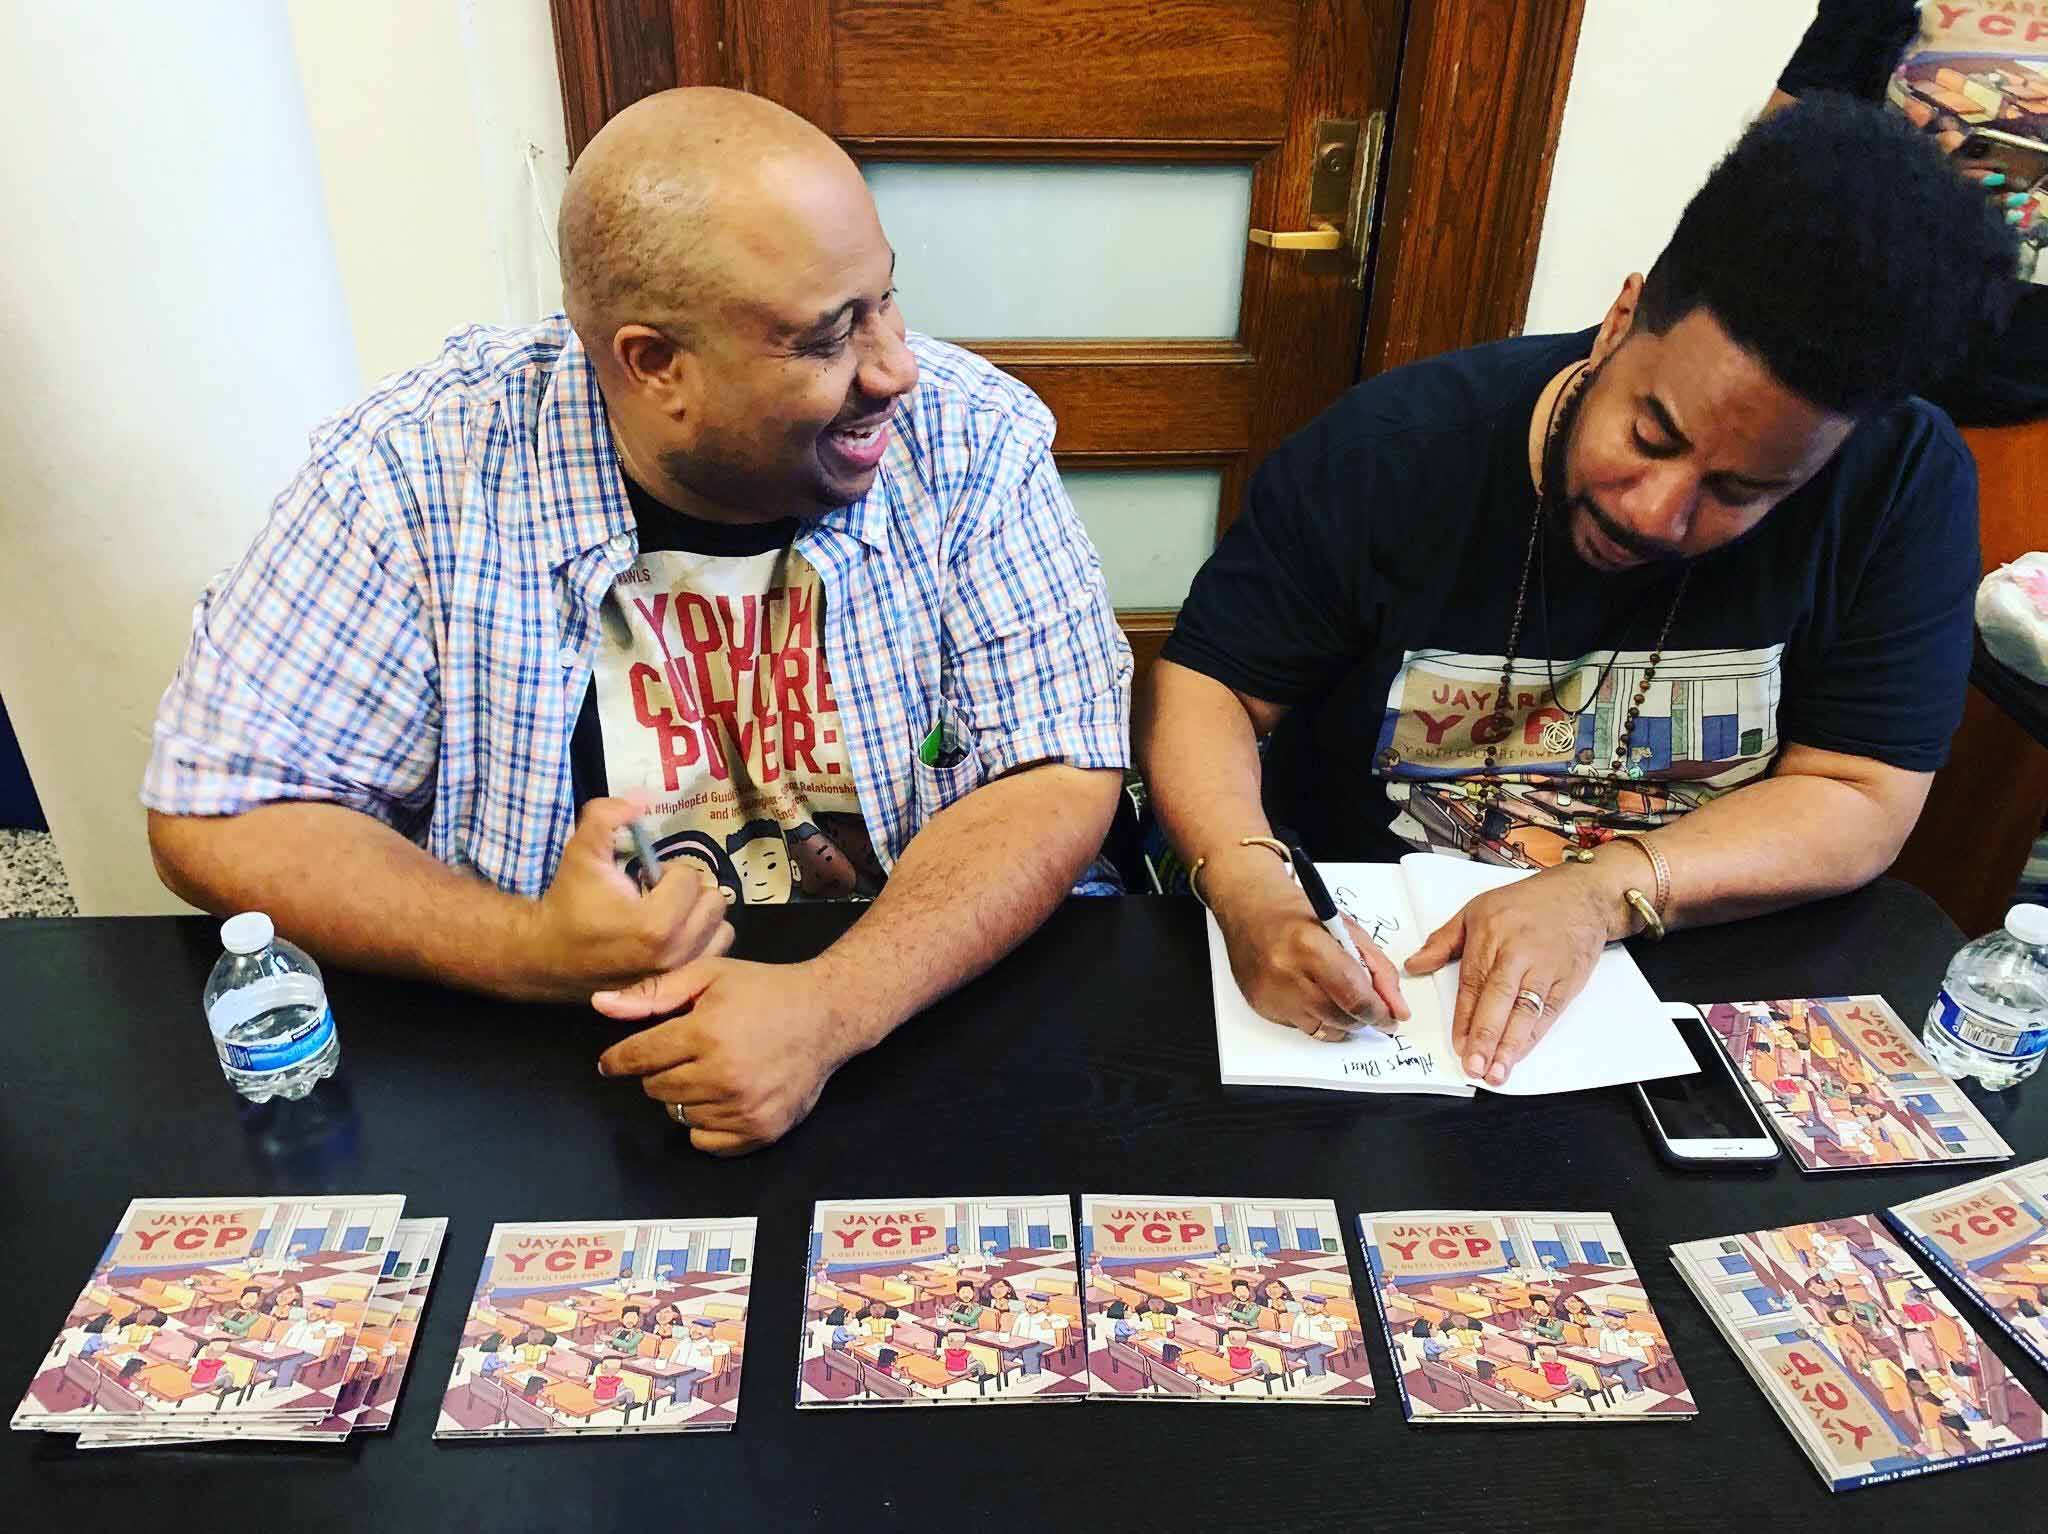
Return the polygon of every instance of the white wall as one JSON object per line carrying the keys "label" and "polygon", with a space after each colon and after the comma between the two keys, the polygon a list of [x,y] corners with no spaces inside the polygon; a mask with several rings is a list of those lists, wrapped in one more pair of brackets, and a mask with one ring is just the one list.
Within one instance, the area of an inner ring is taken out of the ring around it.
{"label": "white wall", "polygon": [[0,399],[0,687],[82,911],[89,915],[178,909],[151,871],[137,796],[156,702],[184,651],[192,603],[212,573],[237,559],[303,455],[308,429],[379,376],[429,357],[447,332],[469,322],[523,323],[559,305],[554,260],[527,169],[533,145],[549,224],[567,161],[548,0],[187,0],[96,0],[92,6],[0,6],[0,204],[11,212],[0,248]]}
{"label": "white wall", "polygon": [[1575,330],[1598,322],[1629,272],[1646,270],[1674,228],[1684,206],[1715,161],[1759,112],[1815,10],[1815,0],[1588,0],[1554,170],[1525,329],[1532,333]]}
{"label": "white wall", "polygon": [[449,331],[469,322],[523,324],[560,306],[551,227],[567,165],[566,140],[548,0],[290,0],[289,15],[339,263],[364,377],[373,380],[429,358]]}
{"label": "white wall", "polygon": [[240,552],[304,451],[307,426],[348,399],[359,379],[283,12],[228,0],[184,0],[178,5],[0,6],[0,204],[10,211],[0,249],[0,303],[8,338],[0,353],[0,687],[83,912],[176,909],[152,875],[137,796],[155,705],[184,647],[192,602],[212,572]]}

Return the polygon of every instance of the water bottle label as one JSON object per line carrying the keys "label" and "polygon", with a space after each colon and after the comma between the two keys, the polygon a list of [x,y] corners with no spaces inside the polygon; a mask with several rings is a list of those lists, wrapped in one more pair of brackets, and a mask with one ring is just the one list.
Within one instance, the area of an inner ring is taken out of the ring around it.
{"label": "water bottle label", "polygon": [[1939,1027],[1952,1038],[1973,1051],[2002,1061],[2015,1062],[2031,1059],[2048,1049],[2048,1026],[2014,1034],[2006,1029],[1991,1025],[1958,1005],[1944,987],[1939,993],[1935,1006],[1934,1020]]}
{"label": "water bottle label", "polygon": [[333,1037],[336,1028],[330,1007],[291,1036],[254,1045],[226,1044],[222,1046],[226,1063],[239,1070],[268,1072],[285,1070],[315,1056]]}

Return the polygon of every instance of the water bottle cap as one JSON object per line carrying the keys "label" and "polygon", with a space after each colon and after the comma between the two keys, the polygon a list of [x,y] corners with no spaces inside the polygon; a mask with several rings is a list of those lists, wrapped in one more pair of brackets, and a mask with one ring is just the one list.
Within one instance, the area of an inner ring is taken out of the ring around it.
{"label": "water bottle cap", "polygon": [[221,927],[221,940],[228,951],[239,955],[258,953],[270,946],[276,936],[273,922],[265,913],[252,911],[239,914],[227,920]]}
{"label": "water bottle cap", "polygon": [[2048,907],[2037,904],[2020,904],[2012,907],[2006,915],[2005,926],[2008,933],[2026,943],[2037,946],[2048,944]]}

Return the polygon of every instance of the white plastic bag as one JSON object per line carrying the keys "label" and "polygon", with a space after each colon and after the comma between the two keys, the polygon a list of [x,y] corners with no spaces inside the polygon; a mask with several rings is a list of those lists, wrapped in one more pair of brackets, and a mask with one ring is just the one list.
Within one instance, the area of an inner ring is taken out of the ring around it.
{"label": "white plastic bag", "polygon": [[2038,684],[2048,685],[2048,553],[2031,552],[1987,575],[1980,584],[1975,603],[1976,621],[1987,650],[2000,662]]}

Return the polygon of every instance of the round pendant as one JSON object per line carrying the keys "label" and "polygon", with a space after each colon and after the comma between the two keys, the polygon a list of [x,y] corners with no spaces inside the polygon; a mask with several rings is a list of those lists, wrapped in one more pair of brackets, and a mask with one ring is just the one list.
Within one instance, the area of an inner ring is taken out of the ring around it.
{"label": "round pendant", "polygon": [[1575,728],[1569,721],[1553,720],[1545,728],[1543,734],[1543,744],[1550,753],[1564,753],[1569,751],[1575,742],[1577,733]]}

